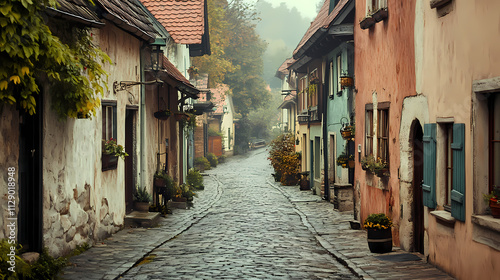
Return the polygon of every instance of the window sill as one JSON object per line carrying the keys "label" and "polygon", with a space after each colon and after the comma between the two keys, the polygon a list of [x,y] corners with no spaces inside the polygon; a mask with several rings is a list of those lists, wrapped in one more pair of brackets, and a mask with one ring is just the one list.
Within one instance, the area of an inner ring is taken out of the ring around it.
{"label": "window sill", "polygon": [[437,210],[435,211],[431,211],[430,214],[435,217],[438,221],[445,225],[452,227],[453,227],[456,221],[456,219],[452,217],[450,212],[443,210]]}
{"label": "window sill", "polygon": [[472,215],[471,219],[474,226],[473,229],[473,240],[479,243],[490,247],[496,250],[500,251],[500,219],[494,218],[489,215]]}
{"label": "window sill", "polygon": [[472,221],[473,223],[486,228],[490,230],[495,231],[500,233],[500,219],[492,217],[491,215],[473,215],[472,217]]}

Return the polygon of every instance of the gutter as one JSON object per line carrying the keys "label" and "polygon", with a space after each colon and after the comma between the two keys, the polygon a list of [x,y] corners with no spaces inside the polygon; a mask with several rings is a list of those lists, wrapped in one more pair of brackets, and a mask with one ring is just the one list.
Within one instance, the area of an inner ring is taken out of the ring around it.
{"label": "gutter", "polygon": [[81,23],[87,26],[92,27],[100,28],[106,25],[105,24],[105,23],[98,21],[89,19],[73,14],[50,7],[48,7],[46,13],[51,16],[55,17],[59,17],[63,19],[69,20],[75,22]]}

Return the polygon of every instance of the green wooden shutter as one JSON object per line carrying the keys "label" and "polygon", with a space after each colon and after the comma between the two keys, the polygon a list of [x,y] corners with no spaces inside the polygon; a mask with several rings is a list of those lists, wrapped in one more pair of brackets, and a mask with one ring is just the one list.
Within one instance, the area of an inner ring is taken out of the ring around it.
{"label": "green wooden shutter", "polygon": [[465,123],[453,124],[453,143],[451,144],[453,159],[453,184],[453,188],[451,192],[451,212],[452,216],[458,220],[465,221],[465,152],[464,148],[465,140]]}
{"label": "green wooden shutter", "polygon": [[422,188],[423,192],[423,200],[424,206],[431,208],[436,208],[436,123],[430,124],[424,124],[423,147],[423,157],[424,159]]}

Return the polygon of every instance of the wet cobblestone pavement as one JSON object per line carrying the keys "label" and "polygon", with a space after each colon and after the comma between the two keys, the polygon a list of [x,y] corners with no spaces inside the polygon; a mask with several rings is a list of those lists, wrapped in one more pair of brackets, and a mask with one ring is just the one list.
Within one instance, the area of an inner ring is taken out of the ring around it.
{"label": "wet cobblestone pavement", "polygon": [[[160,226],[150,229],[125,229],[80,255],[69,259],[74,264],[64,269],[63,279],[360,279],[453,279],[441,271],[421,260],[400,262],[384,261],[377,258],[377,254],[370,253],[366,241],[366,233],[362,230],[351,230],[348,221],[352,219],[352,213],[341,213],[333,209],[333,205],[308,191],[299,191],[297,187],[282,186],[272,181],[271,172],[265,149],[259,149],[245,156],[236,156],[212,170],[205,172],[210,175],[205,178],[206,189],[198,194],[193,208],[186,210],[176,210],[161,221]],[[407,253],[395,248],[392,253],[386,255]]]}

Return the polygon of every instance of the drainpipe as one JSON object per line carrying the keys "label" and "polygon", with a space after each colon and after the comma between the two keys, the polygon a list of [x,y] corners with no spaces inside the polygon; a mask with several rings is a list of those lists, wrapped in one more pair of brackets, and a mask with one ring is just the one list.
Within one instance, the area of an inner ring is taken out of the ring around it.
{"label": "drainpipe", "polygon": [[[328,157],[328,117],[327,119],[328,113],[328,89],[329,83],[325,81],[323,88],[323,127],[322,125],[323,133],[323,146],[324,168],[324,199],[329,201],[330,197],[329,180]],[[330,72],[329,74],[330,68],[327,63],[327,66],[325,72],[325,80],[329,82],[329,78]]]}
{"label": "drainpipe", "polygon": [[[146,168],[146,147],[145,138],[146,130],[145,113],[146,109],[145,102],[145,85],[141,83],[140,90],[140,149],[139,147],[140,153],[140,170],[139,174],[140,178],[140,186],[146,186],[146,177],[147,173]],[[144,60],[144,51],[147,45],[143,43],[140,50],[140,81],[143,82],[145,81],[145,77],[144,68],[145,67]]]}

